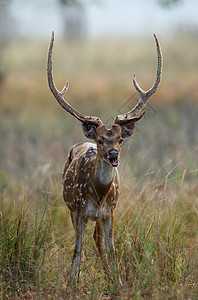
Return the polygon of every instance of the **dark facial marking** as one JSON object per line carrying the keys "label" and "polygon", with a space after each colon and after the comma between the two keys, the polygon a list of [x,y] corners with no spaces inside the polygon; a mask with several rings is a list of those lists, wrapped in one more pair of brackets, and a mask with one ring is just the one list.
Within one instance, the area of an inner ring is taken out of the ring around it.
{"label": "dark facial marking", "polygon": [[110,129],[107,130],[107,135],[110,136],[112,135],[112,130]]}

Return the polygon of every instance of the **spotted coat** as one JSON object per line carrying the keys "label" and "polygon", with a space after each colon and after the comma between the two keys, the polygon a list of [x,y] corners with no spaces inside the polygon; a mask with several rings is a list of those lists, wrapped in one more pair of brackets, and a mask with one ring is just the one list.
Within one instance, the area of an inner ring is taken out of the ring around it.
{"label": "spotted coat", "polygon": [[106,184],[101,187],[99,183],[95,179],[95,168],[97,153],[97,148],[96,144],[90,143],[80,143],[73,146],[70,151],[66,161],[62,175],[63,185],[63,195],[65,202],[71,212],[81,212],[84,216],[94,220],[103,216],[110,210],[114,210],[117,204],[119,192],[119,176],[117,168],[111,168],[113,173],[113,177],[111,182]]}

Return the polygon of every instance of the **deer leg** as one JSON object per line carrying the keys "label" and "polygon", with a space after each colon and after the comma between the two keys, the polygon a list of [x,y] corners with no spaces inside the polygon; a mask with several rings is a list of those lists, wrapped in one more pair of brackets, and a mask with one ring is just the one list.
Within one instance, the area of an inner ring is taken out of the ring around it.
{"label": "deer leg", "polygon": [[113,215],[110,215],[110,216],[103,219],[104,229],[105,233],[106,247],[109,257],[110,256],[112,252],[113,254],[115,253],[114,240],[113,222]]}
{"label": "deer leg", "polygon": [[109,279],[111,277],[110,273],[111,274],[109,266],[107,261],[105,247],[105,243],[104,228],[103,223],[100,221],[96,221],[96,223],[93,237],[94,237],[95,242],[101,259],[102,261],[103,267],[106,274]]}
{"label": "deer leg", "polygon": [[78,279],[80,270],[80,264],[82,248],[84,235],[87,222],[87,219],[83,218],[81,214],[79,214],[71,212],[71,217],[74,228],[76,232],[76,239],[74,252],[72,264],[71,278],[76,279]]}
{"label": "deer leg", "polygon": [[113,225],[114,221],[113,214],[110,215],[110,216],[103,219],[104,229],[105,233],[105,237],[106,247],[111,265],[113,269],[113,275],[116,281],[122,286],[122,283],[119,275],[116,259],[115,249],[114,242],[114,234]]}

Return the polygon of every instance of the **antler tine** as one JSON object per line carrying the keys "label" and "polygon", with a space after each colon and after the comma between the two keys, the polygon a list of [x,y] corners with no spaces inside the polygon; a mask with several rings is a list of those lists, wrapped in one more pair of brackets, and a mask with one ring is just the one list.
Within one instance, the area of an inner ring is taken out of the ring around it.
{"label": "antler tine", "polygon": [[135,73],[134,72],[133,79],[133,83],[135,88],[139,94],[140,96],[140,100],[132,110],[125,114],[117,116],[115,120],[115,123],[119,123],[119,121],[128,120],[126,119],[132,118],[138,114],[143,108],[146,104],[150,97],[155,93],[159,86],[161,78],[162,68],[162,54],[159,42],[156,35],[154,33],[155,42],[156,42],[158,61],[157,66],[156,79],[153,85],[148,91],[143,91],[145,90],[141,89],[137,82],[135,77]]}
{"label": "antler tine", "polygon": [[64,95],[65,95],[69,87],[69,83],[67,82],[60,93],[54,83],[52,71],[52,54],[54,39],[54,32],[52,32],[51,40],[48,53],[47,66],[47,70],[48,84],[51,91],[55,98],[62,107],[68,112],[79,120],[79,121],[84,122],[90,123],[96,126],[99,126],[103,124],[101,120],[97,117],[93,116],[87,116],[81,113],[74,108],[64,99]]}
{"label": "antler tine", "polygon": [[68,80],[60,93],[62,97],[63,96],[66,94],[66,93],[69,87],[69,83]]}

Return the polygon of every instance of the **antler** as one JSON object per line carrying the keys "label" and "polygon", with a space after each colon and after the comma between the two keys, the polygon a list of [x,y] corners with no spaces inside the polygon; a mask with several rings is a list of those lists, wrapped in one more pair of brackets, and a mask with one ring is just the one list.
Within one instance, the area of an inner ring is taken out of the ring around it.
{"label": "antler", "polygon": [[57,89],[54,83],[52,72],[52,52],[54,40],[54,32],[52,32],[51,40],[48,53],[47,66],[47,74],[49,87],[51,91],[55,98],[62,107],[68,112],[79,120],[79,121],[91,124],[96,126],[97,127],[103,124],[101,120],[97,117],[93,116],[87,116],[81,113],[71,106],[69,103],[65,101],[64,96],[65,95],[67,91],[69,86],[68,82],[66,83],[61,92]]}
{"label": "antler", "polygon": [[[153,85],[148,91],[143,91],[145,90],[141,89],[136,80],[135,75],[134,73],[133,78],[133,83],[135,88],[139,94],[140,96],[140,100],[132,110],[125,114],[119,115],[115,118],[114,123],[117,124],[121,124],[125,122],[129,119],[131,119],[139,113],[143,108],[146,104],[149,99],[156,91],[159,85],[161,79],[162,67],[162,54],[159,42],[156,35],[154,33],[155,42],[156,42],[158,61],[157,68],[156,79]],[[138,119],[139,121],[139,118],[143,117],[144,112]],[[134,120],[135,122],[137,118],[134,118]]]}

